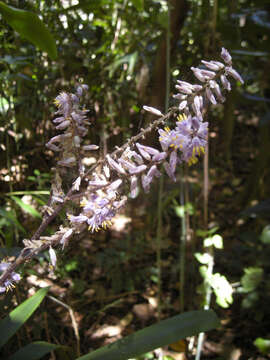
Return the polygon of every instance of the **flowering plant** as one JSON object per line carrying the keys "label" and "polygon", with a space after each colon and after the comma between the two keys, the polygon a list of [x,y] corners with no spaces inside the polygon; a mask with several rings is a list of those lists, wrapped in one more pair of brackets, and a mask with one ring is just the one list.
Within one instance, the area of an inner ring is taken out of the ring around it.
{"label": "flowering plant", "polygon": [[[208,123],[204,121],[204,115],[209,104],[215,104],[225,102],[224,91],[230,91],[232,87],[227,77],[231,77],[243,84],[242,77],[232,68],[232,59],[228,51],[222,47],[221,55],[222,61],[202,61],[203,68],[190,68],[201,84],[193,84],[178,80],[176,87],[177,93],[173,96],[179,104],[170,108],[165,115],[155,108],[144,106],[144,109],[159,117],[137,135],[129,139],[125,144],[99,160],[90,168],[86,170],[83,160],[86,152],[98,150],[98,145],[90,144],[84,139],[88,131],[87,128],[90,124],[87,117],[87,111],[83,107],[84,96],[88,89],[87,85],[79,85],[74,94],[63,92],[55,98],[55,105],[57,106],[56,117],[53,121],[57,130],[61,132],[49,140],[46,147],[59,155],[51,188],[51,195],[48,203],[44,208],[42,221],[39,227],[31,239],[23,239],[24,247],[18,257],[12,262],[1,262],[0,267],[1,274],[0,281],[0,292],[7,290],[20,280],[20,275],[15,271],[18,267],[44,250],[49,250],[52,266],[56,265],[56,254],[54,248],[60,245],[64,248],[73,235],[81,232],[86,229],[93,232],[110,225],[112,219],[126,203],[127,199],[123,184],[129,184],[131,198],[136,197],[140,184],[145,192],[149,192],[151,184],[155,178],[161,176],[161,165],[172,180],[176,181],[175,173],[177,164],[185,163],[192,165],[198,161],[198,157],[204,153],[208,138]],[[62,226],[51,236],[42,236],[43,232],[65,206],[67,211],[68,226]],[[161,149],[144,145],[140,142],[149,132],[157,129]],[[69,185],[69,190],[64,192],[62,183],[71,169],[76,174]],[[68,206],[69,201],[80,203],[80,210],[75,213],[71,213]],[[175,126],[172,130],[165,125],[170,118],[177,118]]]}

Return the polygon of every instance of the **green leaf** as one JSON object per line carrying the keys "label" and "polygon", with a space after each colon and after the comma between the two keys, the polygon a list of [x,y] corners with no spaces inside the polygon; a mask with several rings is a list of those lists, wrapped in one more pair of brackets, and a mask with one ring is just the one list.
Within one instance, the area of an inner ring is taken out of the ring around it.
{"label": "green leaf", "polygon": [[37,291],[35,295],[25,301],[14,309],[11,313],[1,320],[0,325],[0,335],[1,333],[0,342],[0,348],[10,339],[27,320],[33,313],[40,304],[50,288],[46,287],[48,288],[43,288]]}
{"label": "green leaf", "polygon": [[270,244],[270,225],[266,225],[268,226],[265,226],[261,234],[260,239],[264,244]]}
{"label": "green leaf", "polygon": [[226,277],[218,273],[214,273],[208,280],[213,289],[216,296],[216,301],[218,305],[224,308],[226,308],[231,304],[232,304],[233,300],[232,293],[233,295],[233,290],[230,284],[226,278]]}
{"label": "green leaf", "polygon": [[7,5],[0,1],[0,12],[9,25],[23,37],[25,38],[43,51],[47,52],[51,59],[55,60],[57,57],[57,51],[55,41],[51,33],[44,24],[35,13],[15,8]]}
{"label": "green leaf", "polygon": [[50,191],[46,190],[38,190],[34,191],[30,190],[31,191],[18,191],[6,193],[5,195],[9,196],[14,195],[49,195],[50,193]]}
{"label": "green leaf", "polygon": [[121,57],[117,59],[109,66],[108,65],[109,72],[109,76],[112,77],[114,73],[120,65],[128,63],[129,64],[128,69],[128,74],[132,74],[134,70],[134,66],[135,66],[137,60],[138,54],[139,53],[135,52]]}
{"label": "green leaf", "polygon": [[212,239],[213,244],[215,248],[219,249],[223,249],[223,238],[219,235],[217,234],[213,236]]}
{"label": "green leaf", "polygon": [[47,342],[39,341],[37,341],[29,344],[19,350],[14,354],[7,359],[10,360],[26,360],[24,359],[31,360],[36,360],[41,358],[45,355],[56,349],[61,347],[61,345],[51,344]]}
{"label": "green leaf", "polygon": [[132,3],[137,10],[138,11],[143,11],[144,7],[144,0],[131,0]]}
{"label": "green leaf", "polygon": [[14,200],[17,204],[17,205],[21,207],[22,210],[28,213],[34,217],[39,218],[41,218],[41,216],[39,212],[34,208],[32,206],[25,203],[19,198],[15,196],[11,196],[12,200]]}
{"label": "green leaf", "polygon": [[204,239],[203,243],[204,247],[209,247],[213,245],[213,242],[212,237],[208,237]]}
{"label": "green leaf", "polygon": [[219,321],[215,313],[211,310],[207,311],[193,311],[184,313],[162,321],[157,324],[150,326],[124,338],[81,357],[77,358],[77,360],[126,360],[133,357],[139,356],[155,349],[175,342],[181,339],[215,328],[219,325]]}
{"label": "green leaf", "polygon": [[209,264],[212,259],[212,257],[207,253],[202,254],[200,253],[195,253],[194,255],[197,261],[201,263],[202,264]]}
{"label": "green leaf", "polygon": [[270,352],[270,341],[269,339],[257,338],[256,339],[254,342],[254,344],[258,349],[261,353],[265,354],[269,354]]}
{"label": "green leaf", "polygon": [[246,292],[250,292],[255,290],[263,279],[263,269],[258,267],[250,267],[244,269],[245,274],[242,276],[241,280],[241,284],[243,287],[243,291]]}

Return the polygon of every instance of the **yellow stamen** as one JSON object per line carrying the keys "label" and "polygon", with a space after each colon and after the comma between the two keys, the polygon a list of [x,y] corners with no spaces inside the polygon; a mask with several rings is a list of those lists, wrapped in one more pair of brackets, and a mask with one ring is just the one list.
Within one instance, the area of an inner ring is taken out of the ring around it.
{"label": "yellow stamen", "polygon": [[180,114],[177,118],[177,120],[181,122],[182,121],[187,119],[186,114]]}
{"label": "yellow stamen", "polygon": [[53,101],[56,106],[59,107],[60,105],[60,104],[59,100],[56,99]]}

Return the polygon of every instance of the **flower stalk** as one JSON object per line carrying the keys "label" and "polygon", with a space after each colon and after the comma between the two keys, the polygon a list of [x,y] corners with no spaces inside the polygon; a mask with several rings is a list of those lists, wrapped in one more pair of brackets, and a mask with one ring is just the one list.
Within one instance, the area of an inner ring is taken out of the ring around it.
{"label": "flower stalk", "polygon": [[[127,201],[127,197],[124,191],[124,184],[129,185],[131,197],[135,197],[140,187],[147,193],[150,189],[152,182],[161,175],[162,165],[171,180],[176,181],[176,169],[179,164],[186,163],[190,166],[196,163],[205,150],[208,132],[208,122],[204,122],[203,115],[208,104],[215,105],[224,101],[224,91],[230,91],[231,87],[228,76],[243,83],[242,77],[232,68],[232,60],[228,51],[223,48],[221,54],[223,62],[213,61],[202,61],[204,68],[191,68],[195,76],[202,84],[192,84],[179,80],[176,86],[177,93],[173,97],[179,103],[169,109],[164,116],[160,111],[151,107],[144,107],[144,111],[149,111],[159,117],[146,128],[141,130],[137,135],[130,138],[126,143],[98,161],[89,169],[85,169],[82,161],[87,151],[94,151],[98,149],[98,145],[86,143],[85,137],[90,123],[87,118],[87,111],[82,107],[83,98],[88,88],[85,84],[77,87],[75,94],[63,92],[55,98],[55,103],[57,107],[56,117],[53,122],[59,134],[50,139],[46,145],[57,157],[57,163],[49,201],[44,210],[44,215],[41,224],[30,240],[24,239],[24,247],[18,257],[11,263],[1,263],[0,291],[7,289],[15,282],[19,281],[19,277],[15,271],[18,267],[41,252],[49,250],[52,266],[56,265],[56,254],[53,249],[58,246],[65,247],[74,234],[80,233],[86,229],[92,232],[107,228],[110,224],[113,217],[123,208]],[[61,226],[54,235],[45,237],[41,235],[48,226],[57,216],[64,207],[66,207],[67,221],[65,226]],[[144,145],[142,141],[150,131],[157,131],[159,136],[160,149]],[[68,192],[63,191],[62,184],[66,179],[68,173],[74,173]],[[76,198],[81,208],[76,213],[72,213],[68,205]],[[173,130],[166,126],[169,119],[177,119]]]}

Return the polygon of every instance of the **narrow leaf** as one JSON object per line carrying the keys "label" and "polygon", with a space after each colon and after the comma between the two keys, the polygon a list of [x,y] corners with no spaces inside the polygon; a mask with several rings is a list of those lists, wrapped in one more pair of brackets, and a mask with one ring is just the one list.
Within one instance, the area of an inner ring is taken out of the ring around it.
{"label": "narrow leaf", "polygon": [[27,320],[33,313],[40,304],[43,299],[48,292],[49,288],[43,288],[38,290],[36,294],[31,297],[15,308],[11,313],[1,320],[0,325],[0,348],[10,339]]}
{"label": "narrow leaf", "polygon": [[162,321],[157,324],[148,327],[124,338],[81,357],[77,358],[77,360],[125,360],[136,357],[160,347],[173,343],[189,336],[192,336],[201,332],[204,332],[217,327],[219,323],[217,316],[212,310],[207,311],[193,311],[184,313]]}
{"label": "narrow leaf", "polygon": [[43,51],[47,52],[51,59],[55,60],[57,57],[57,51],[55,41],[51,33],[44,24],[35,13],[15,8],[7,5],[0,1],[0,12],[9,25],[23,37],[25,38]]}
{"label": "narrow leaf", "polygon": [[31,360],[36,360],[41,358],[45,355],[56,349],[61,347],[61,345],[51,344],[47,342],[39,341],[37,341],[29,344],[19,350],[14,354],[10,357],[9,356],[8,360],[26,360],[24,359]]}
{"label": "narrow leaf", "polygon": [[25,203],[19,198],[15,196],[11,196],[12,200],[14,200],[17,204],[17,205],[21,207],[22,210],[28,213],[34,217],[39,218],[41,218],[41,216],[39,212],[34,208],[30,205]]}
{"label": "narrow leaf", "polygon": [[11,211],[6,211],[5,209],[1,208],[0,209],[0,215],[5,218],[14,225],[18,227],[25,235],[26,233],[26,231],[14,215]]}
{"label": "narrow leaf", "polygon": [[15,195],[49,195],[50,193],[50,191],[48,190],[36,190],[38,191],[32,190],[34,191],[31,190],[27,191],[21,191],[9,192],[4,195],[10,196]]}

